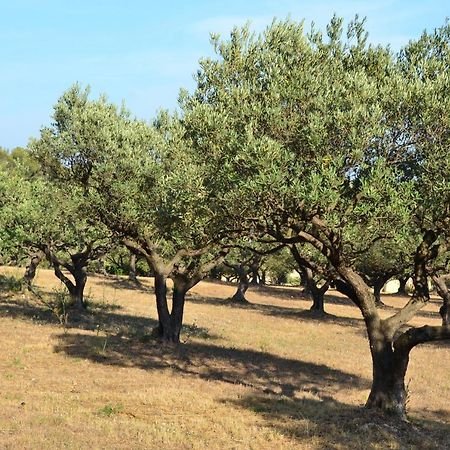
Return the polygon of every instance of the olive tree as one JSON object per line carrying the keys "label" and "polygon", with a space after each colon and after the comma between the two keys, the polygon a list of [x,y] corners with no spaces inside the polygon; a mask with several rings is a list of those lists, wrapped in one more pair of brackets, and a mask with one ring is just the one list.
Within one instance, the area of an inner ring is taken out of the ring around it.
{"label": "olive tree", "polygon": [[[338,276],[338,282],[360,310],[366,326],[372,355],[373,381],[367,405],[404,416],[406,399],[404,380],[411,348],[421,343],[450,337],[450,327],[404,327],[429,300],[427,267],[446,244],[450,203],[449,137],[448,56],[448,27],[411,45],[397,58],[388,48],[369,46],[362,21],[352,21],[344,38],[342,20],[335,17],[327,28],[326,36],[314,30],[305,35],[302,25],[291,21],[275,22],[260,36],[253,35],[246,29],[234,29],[228,42],[213,36],[213,45],[218,57],[201,60],[195,93],[182,97],[185,122],[200,153],[205,155],[217,183],[226,186],[225,205],[240,228],[271,235],[274,243],[307,245],[322,255]],[[381,318],[371,287],[356,269],[357,257],[378,245],[402,245],[411,236],[411,227],[414,235],[411,269],[415,292],[404,308],[387,318]]]}
{"label": "olive tree", "polygon": [[[154,273],[156,301],[159,323],[157,332],[162,341],[179,342],[186,293],[208,273],[221,259],[224,253],[217,244],[221,237],[220,231],[223,225],[217,206],[217,194],[205,189],[205,170],[196,161],[180,119],[163,112],[152,124],[133,119],[124,108],[119,109],[104,97],[94,100],[88,99],[89,92],[76,85],[63,94],[55,106],[54,123],[42,131],[40,140],[33,145],[33,151],[47,172],[61,183],[80,188],[95,220],[99,220],[131,251],[145,258]],[[167,282],[170,277],[173,282],[172,306],[169,310]]]}

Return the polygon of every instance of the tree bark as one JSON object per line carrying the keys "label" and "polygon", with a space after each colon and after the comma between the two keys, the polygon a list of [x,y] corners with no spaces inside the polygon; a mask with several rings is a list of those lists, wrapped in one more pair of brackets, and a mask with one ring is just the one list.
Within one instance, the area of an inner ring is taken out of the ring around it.
{"label": "tree bark", "polygon": [[171,323],[169,310],[167,302],[167,277],[163,274],[155,270],[155,279],[154,277],[156,303],[159,323],[158,327],[157,332],[158,337],[165,341],[165,340],[169,341]]}
{"label": "tree bark", "polygon": [[329,282],[327,281],[319,288],[314,278],[312,270],[309,268],[305,267],[301,269],[303,271],[306,284],[307,291],[313,302],[310,310],[318,313],[325,314],[324,303],[324,296],[329,287]]}
{"label": "tree bark", "polygon": [[406,406],[407,394],[404,381],[409,360],[409,356],[400,357],[388,349],[372,355],[373,369],[373,379],[370,393],[366,405],[369,408],[377,408],[404,419],[406,418]]}
{"label": "tree bark", "polygon": [[138,284],[138,281],[136,273],[136,258],[137,260],[136,254],[130,252],[129,269],[129,275],[128,277],[130,281],[136,284]]}
{"label": "tree bark", "polygon": [[179,343],[180,339],[180,335],[182,327],[185,299],[186,294],[190,287],[185,283],[175,278],[174,280],[174,284],[172,300],[171,323],[170,337],[170,341],[174,343]]}
{"label": "tree bark", "polygon": [[410,277],[403,277],[398,279],[400,284],[399,287],[397,294],[407,296],[406,285],[409,278]]}
{"label": "tree bark", "polygon": [[[72,263],[63,262],[57,258],[50,249],[46,249],[46,257],[53,266],[55,275],[66,287],[68,289],[71,301],[71,305],[75,308],[80,310],[85,309],[87,305],[84,299],[84,290],[87,280],[87,263],[88,259],[86,253],[80,253],[72,255],[71,256]],[[72,275],[73,281],[68,278],[62,271],[61,266],[63,266]]]}
{"label": "tree bark", "polygon": [[390,332],[386,333],[383,329],[383,321],[377,319],[367,325],[369,337],[373,369],[373,376],[371,390],[365,406],[369,408],[376,408],[406,420],[406,408],[407,394],[404,381],[409,360],[409,352],[399,351],[395,351],[392,340],[389,338]]}
{"label": "tree bark", "polygon": [[24,284],[27,289],[32,289],[32,283],[35,277],[37,268],[40,263],[45,256],[43,252],[39,251],[31,255],[29,263],[26,267],[25,274],[24,272],[23,280]]}
{"label": "tree bark", "polygon": [[381,291],[386,282],[386,278],[378,278],[374,280],[373,285],[374,294],[375,300],[375,304],[378,306],[384,306],[384,304],[381,299]]}
{"label": "tree bark", "polygon": [[441,307],[439,311],[442,318],[442,325],[445,326],[450,325],[450,292],[447,286],[446,277],[441,276],[441,277],[434,276],[433,281],[436,287],[436,291],[443,301],[443,305]]}
{"label": "tree bark", "polygon": [[235,293],[231,299],[231,301],[238,303],[249,303],[245,296],[249,286],[248,274],[243,265],[239,265],[233,266],[238,276],[238,284],[237,289]]}

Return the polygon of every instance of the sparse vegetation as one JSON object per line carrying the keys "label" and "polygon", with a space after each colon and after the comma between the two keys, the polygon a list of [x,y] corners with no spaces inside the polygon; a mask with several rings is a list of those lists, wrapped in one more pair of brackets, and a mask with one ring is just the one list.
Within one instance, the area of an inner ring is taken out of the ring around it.
{"label": "sparse vegetation", "polygon": [[[300,288],[260,288],[251,285],[248,292],[249,306],[232,305],[225,300],[235,292],[234,284],[202,282],[187,299],[186,321],[188,326],[181,338],[185,343],[179,348],[161,348],[155,340],[141,342],[139,338],[156,323],[156,308],[147,301],[147,293],[133,289],[115,289],[115,279],[91,276],[88,286],[94,302],[113,300],[114,309],[99,308],[93,313],[69,322],[65,334],[54,315],[46,314],[44,305],[31,297],[25,302],[19,297],[0,297],[1,360],[0,365],[0,447],[7,449],[26,448],[87,448],[94,442],[101,448],[228,448],[245,449],[276,448],[347,449],[374,448],[443,449],[447,447],[450,422],[449,395],[450,347],[429,345],[416,349],[407,374],[411,395],[408,407],[410,423],[395,422],[361,408],[370,389],[371,367],[364,335],[364,326],[358,312],[347,299],[332,290],[326,297],[328,317],[320,320],[309,315],[310,299],[302,297]],[[434,297],[413,324],[440,323],[439,300]],[[39,270],[36,282],[38,289],[51,297],[58,281],[49,270]],[[383,295],[383,301],[392,309],[400,308],[407,298]],[[104,351],[105,333],[97,328],[98,323],[109,335]],[[250,321],[254,324],[250,333],[243,325]],[[141,279],[148,289],[152,279]],[[346,342],[351,336],[353,344],[350,351]],[[433,367],[433,372],[423,370],[424,366]],[[14,269],[2,269],[9,276]]]}

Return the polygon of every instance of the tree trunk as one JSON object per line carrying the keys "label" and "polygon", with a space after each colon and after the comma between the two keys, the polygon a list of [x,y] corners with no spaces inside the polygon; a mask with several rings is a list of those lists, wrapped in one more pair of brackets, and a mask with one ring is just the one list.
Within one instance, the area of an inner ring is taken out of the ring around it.
{"label": "tree trunk", "polygon": [[186,284],[175,279],[174,284],[172,302],[171,320],[170,341],[174,343],[179,343],[183,320],[184,307],[185,303],[185,297],[187,292],[189,288]]}
{"label": "tree trunk", "polygon": [[309,268],[301,268],[302,272],[302,278],[304,278],[306,286],[303,292],[307,293],[313,302],[310,310],[318,313],[325,314],[324,305],[324,296],[329,286],[329,281],[325,282],[323,286],[319,288],[314,278],[312,270]]}
{"label": "tree trunk", "polygon": [[68,289],[71,301],[71,306],[81,310],[86,308],[87,306],[84,300],[84,290],[87,280],[86,261],[78,258],[76,256],[72,256],[73,265],[67,264],[66,269],[70,272],[74,279],[73,283],[62,271],[60,264],[54,260],[51,261],[53,264],[55,274],[66,287]]}
{"label": "tree trunk", "polygon": [[375,279],[375,280],[373,284],[373,288],[376,306],[384,306],[384,304],[381,299],[381,291],[386,282],[384,278]]}
{"label": "tree trunk", "polygon": [[373,368],[373,376],[372,385],[369,397],[366,404],[367,408],[376,408],[404,419],[406,418],[406,406],[407,394],[404,381],[409,359],[409,352],[401,352],[393,350],[392,343],[385,339],[380,337],[371,339],[371,348]]}
{"label": "tree trunk", "polygon": [[255,285],[259,284],[260,280],[259,274],[259,270],[261,258],[256,256],[250,266],[250,270],[252,275],[251,282],[251,284]]}
{"label": "tree trunk", "polygon": [[154,280],[155,286],[155,292],[157,309],[158,317],[159,324],[157,330],[157,336],[164,341],[169,341],[171,322],[170,315],[167,302],[167,280],[166,276],[162,274],[155,271],[155,276]]}
{"label": "tree trunk", "polygon": [[138,284],[138,281],[136,273],[136,258],[137,260],[136,254],[132,253],[130,253],[129,270],[129,277],[128,277],[130,281],[136,284]]}
{"label": "tree trunk", "polygon": [[248,274],[244,267],[241,265],[234,267],[238,275],[239,279],[237,290],[231,299],[233,302],[240,303],[249,303],[245,297],[247,291],[249,286]]}
{"label": "tree trunk", "polygon": [[32,283],[34,279],[36,274],[36,270],[38,266],[42,260],[44,256],[43,252],[39,251],[33,254],[32,253],[29,263],[26,267],[25,274],[24,272],[23,280],[24,284],[27,289],[31,289],[32,287]]}
{"label": "tree trunk", "polygon": [[433,281],[436,287],[436,291],[443,301],[443,305],[441,307],[439,311],[442,318],[442,326],[450,325],[450,292],[447,286],[446,281],[446,277],[440,277],[434,276]]}
{"label": "tree trunk", "polygon": [[400,282],[399,288],[397,294],[404,295],[404,296],[408,295],[406,289],[406,285],[409,277],[405,277],[407,278],[399,278],[399,284]]}
{"label": "tree trunk", "polygon": [[170,313],[167,301],[167,280],[164,275],[159,274],[155,276],[155,290],[157,307],[159,324],[156,333],[158,338],[163,342],[179,344],[180,340],[180,335],[182,327],[185,299],[185,296],[190,287],[189,284],[179,280],[175,277],[172,297],[172,308]]}
{"label": "tree trunk", "polygon": [[75,282],[74,288],[72,292],[69,291],[71,295],[72,304],[73,304],[75,308],[80,309],[86,309],[87,305],[84,298],[84,290],[87,280],[87,273],[86,266],[82,265],[84,266],[79,267],[75,267],[75,269],[72,274],[74,278]]}

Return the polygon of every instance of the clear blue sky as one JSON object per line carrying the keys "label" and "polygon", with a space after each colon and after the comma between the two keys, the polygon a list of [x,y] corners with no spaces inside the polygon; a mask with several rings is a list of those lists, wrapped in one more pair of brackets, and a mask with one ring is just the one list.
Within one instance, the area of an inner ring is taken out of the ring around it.
{"label": "clear blue sky", "polygon": [[275,17],[283,19],[289,15],[296,20],[306,19],[307,25],[312,21],[323,28],[335,12],[348,20],[356,13],[366,17],[371,42],[389,43],[397,50],[410,39],[418,37],[425,28],[431,30],[444,23],[445,17],[450,16],[450,2],[443,0],[322,1],[281,0],[171,1],[119,0],[0,0],[0,146],[8,148],[26,145],[30,136],[38,136],[40,127],[51,122],[52,106],[61,94],[76,81],[91,86],[93,95],[105,92],[114,103],[124,102],[138,118],[151,119],[159,107],[175,109],[180,86],[192,89],[198,58],[211,54],[209,32],[219,32],[225,38],[234,25],[241,25],[250,20],[255,30],[262,30]]}

